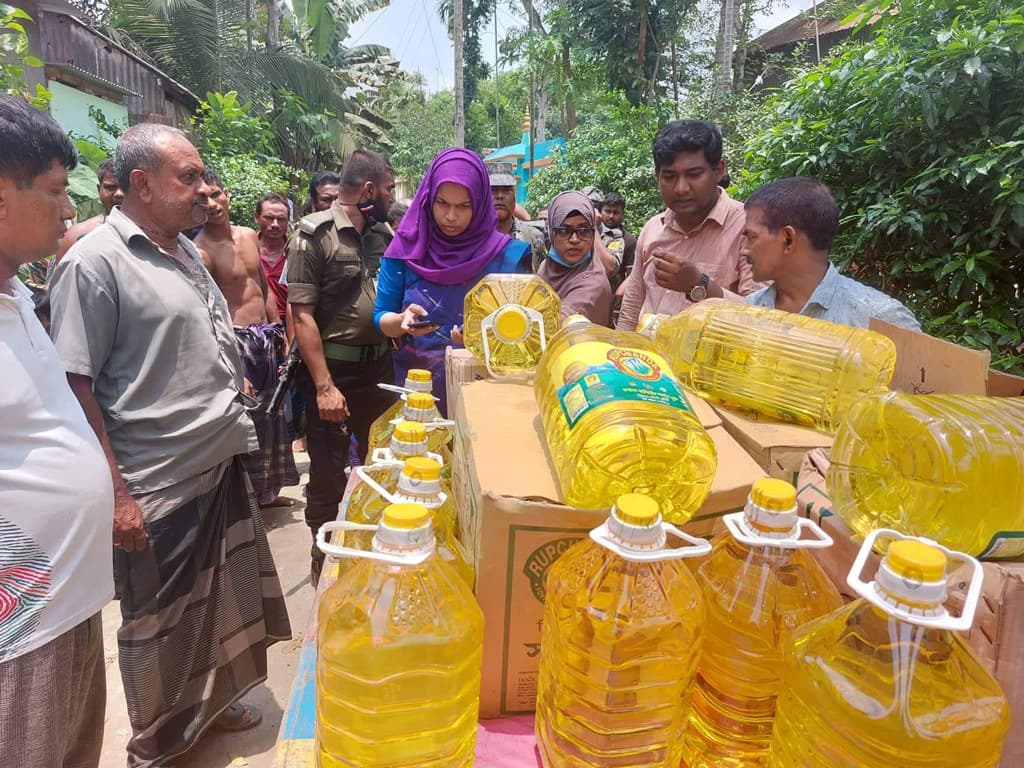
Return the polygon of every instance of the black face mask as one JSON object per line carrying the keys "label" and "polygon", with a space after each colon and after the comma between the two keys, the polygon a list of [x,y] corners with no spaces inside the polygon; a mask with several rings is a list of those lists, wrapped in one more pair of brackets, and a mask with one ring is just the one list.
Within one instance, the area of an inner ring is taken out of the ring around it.
{"label": "black face mask", "polygon": [[367,228],[371,227],[376,224],[386,221],[388,211],[378,196],[374,196],[368,200],[356,203],[356,208],[365,219]]}

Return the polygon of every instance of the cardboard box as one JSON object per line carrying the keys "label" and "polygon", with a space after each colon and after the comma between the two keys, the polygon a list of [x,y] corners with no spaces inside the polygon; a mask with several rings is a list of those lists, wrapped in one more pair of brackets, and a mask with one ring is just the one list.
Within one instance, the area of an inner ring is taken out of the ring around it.
{"label": "cardboard box", "polygon": [[809,450],[820,447],[831,447],[833,440],[832,436],[811,428],[778,421],[767,416],[749,411],[735,411],[716,406],[717,411],[726,430],[751,456],[769,476],[785,480],[795,485],[804,457]]}
{"label": "cardboard box", "polygon": [[888,337],[895,343],[897,354],[896,368],[891,384],[892,389],[915,394],[966,394],[1000,396],[1024,396],[1024,378],[989,369],[991,352],[974,350],[918,332],[909,330],[872,318],[869,328]]}
{"label": "cardboard box", "polygon": [[459,394],[464,384],[489,378],[487,370],[483,362],[477,358],[468,350],[464,348],[446,347],[445,369],[447,392],[447,406],[449,417],[454,419],[456,414]]}
{"label": "cardboard box", "polygon": [[[1002,753],[1001,768],[1020,768],[1024,763],[1024,561],[983,562],[984,586],[972,629],[964,637],[986,667],[999,681],[1010,705],[1011,727]],[[818,522],[835,540],[833,548],[809,550],[847,600],[856,596],[845,582],[861,543],[840,518],[833,514],[825,482],[828,465],[827,452],[816,449],[808,454],[799,476],[798,499],[801,514]],[[970,569],[964,566],[950,575],[947,606],[954,614],[962,609],[966,595]],[[872,578],[879,560],[873,553],[865,570],[866,578]]]}
{"label": "cardboard box", "polygon": [[[549,460],[532,386],[484,380],[463,385],[458,404],[453,489],[459,516],[460,537],[476,567],[476,595],[486,616],[480,717],[488,718],[533,711],[534,706],[546,574],[555,560],[607,517],[607,510],[581,510],[562,505],[555,474]],[[719,470],[708,499],[685,529],[694,535],[711,535],[719,529],[721,514],[742,508],[753,482],[764,473],[720,425],[709,428],[718,450]],[[695,410],[711,421],[716,420],[713,410],[695,402]]]}

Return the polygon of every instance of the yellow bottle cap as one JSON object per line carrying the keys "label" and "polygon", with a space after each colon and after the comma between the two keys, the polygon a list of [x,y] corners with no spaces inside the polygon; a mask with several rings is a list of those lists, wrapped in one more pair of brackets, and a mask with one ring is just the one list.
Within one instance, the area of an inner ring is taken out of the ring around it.
{"label": "yellow bottle cap", "polygon": [[947,558],[943,552],[919,540],[911,539],[894,541],[888,549],[885,559],[890,569],[896,574],[906,579],[922,582],[939,582],[945,577]]}
{"label": "yellow bottle cap", "polygon": [[410,407],[417,410],[422,410],[434,408],[434,400],[432,395],[427,392],[414,392],[407,395],[407,402]]}
{"label": "yellow bottle cap", "polygon": [[613,513],[620,521],[637,526],[651,526],[656,522],[660,513],[660,508],[656,500],[646,495],[637,493],[630,493],[619,496],[616,502]]}
{"label": "yellow bottle cap", "polygon": [[439,480],[441,475],[441,466],[436,460],[428,457],[414,456],[406,460],[402,471],[405,476],[411,479],[428,482]]}
{"label": "yellow bottle cap", "polygon": [[382,523],[386,526],[394,529],[409,530],[422,527],[430,521],[430,514],[425,506],[414,503],[389,504],[382,512]]}
{"label": "yellow bottle cap", "polygon": [[765,510],[773,512],[789,512],[796,504],[796,490],[793,485],[781,479],[769,478],[761,478],[753,484],[750,494],[750,498],[753,503]]}
{"label": "yellow bottle cap", "polygon": [[427,440],[427,434],[425,426],[420,422],[406,421],[402,421],[395,425],[392,436],[400,442],[407,443],[418,443]]}
{"label": "yellow bottle cap", "polygon": [[521,340],[528,333],[530,321],[523,309],[516,305],[506,305],[495,318],[494,325],[495,333],[502,342],[509,343],[515,343]]}
{"label": "yellow bottle cap", "polygon": [[428,383],[432,382],[432,375],[429,370],[421,369],[411,369],[407,371],[406,377],[409,381],[421,383]]}

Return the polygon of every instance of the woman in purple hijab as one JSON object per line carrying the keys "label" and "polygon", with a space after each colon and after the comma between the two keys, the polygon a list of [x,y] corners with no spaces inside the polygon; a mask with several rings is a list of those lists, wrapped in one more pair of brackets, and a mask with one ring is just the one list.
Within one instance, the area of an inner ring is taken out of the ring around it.
{"label": "woman in purple hijab", "polygon": [[462,344],[463,302],[468,291],[486,274],[529,272],[531,265],[530,245],[497,231],[497,217],[493,206],[489,178],[485,165],[476,153],[463,148],[448,148],[436,155],[381,262],[373,321],[384,335],[400,340],[394,358],[396,381],[402,382],[410,368],[425,368],[433,373],[433,391],[442,414],[446,415],[445,348]]}

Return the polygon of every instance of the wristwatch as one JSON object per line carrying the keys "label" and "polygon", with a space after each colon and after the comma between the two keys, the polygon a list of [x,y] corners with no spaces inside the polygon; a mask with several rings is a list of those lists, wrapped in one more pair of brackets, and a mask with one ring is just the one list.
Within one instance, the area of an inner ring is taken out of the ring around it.
{"label": "wristwatch", "polygon": [[708,274],[702,274],[699,282],[692,287],[686,295],[689,300],[694,303],[700,302],[706,298],[708,294],[708,288],[710,281]]}

